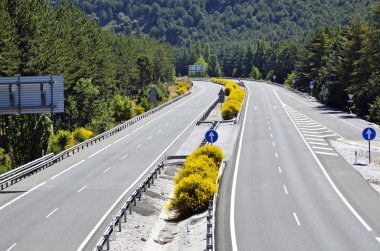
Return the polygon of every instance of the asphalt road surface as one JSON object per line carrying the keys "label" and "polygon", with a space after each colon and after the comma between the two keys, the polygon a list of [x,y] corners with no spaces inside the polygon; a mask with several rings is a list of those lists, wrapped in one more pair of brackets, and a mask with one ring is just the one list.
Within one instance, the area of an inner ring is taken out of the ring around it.
{"label": "asphalt road surface", "polygon": [[208,83],[196,82],[191,95],[136,123],[122,132],[96,144],[51,167],[0,192],[0,250],[50,250],[91,250],[110,220],[110,216],[129,195],[133,189],[164,153],[172,154],[176,152],[176,147],[181,144],[198,118],[217,96],[220,86]]}
{"label": "asphalt road surface", "polygon": [[230,163],[223,176],[220,199],[218,203],[216,222],[216,250],[367,250],[380,250],[380,197],[368,183],[331,147],[329,140],[341,140],[360,141],[361,132],[368,124],[361,120],[330,109],[283,88],[263,83],[247,82],[247,105],[244,110],[245,118],[241,120],[242,127],[234,163]]}

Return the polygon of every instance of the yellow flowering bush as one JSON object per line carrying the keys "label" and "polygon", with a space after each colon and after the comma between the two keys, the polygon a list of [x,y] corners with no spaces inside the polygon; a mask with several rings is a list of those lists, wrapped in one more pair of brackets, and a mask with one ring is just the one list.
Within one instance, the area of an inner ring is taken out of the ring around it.
{"label": "yellow flowering bush", "polygon": [[212,198],[214,194],[217,190],[217,186],[213,180],[206,178],[205,180],[200,174],[192,174],[186,177],[185,177],[178,182],[175,188],[174,193],[174,197],[169,205],[169,209],[175,209],[179,211],[181,215],[186,216],[196,213],[200,213],[206,209],[208,205],[208,201]]}
{"label": "yellow flowering bush", "polygon": [[186,161],[183,168],[178,172],[175,178],[175,183],[177,183],[185,177],[189,176],[192,174],[199,174],[203,179],[208,178],[215,181],[218,175],[218,168],[214,162],[213,159],[210,158],[205,155],[195,157],[191,158],[191,161]]}
{"label": "yellow flowering bush", "polygon": [[223,119],[227,120],[236,117],[238,113],[241,109],[243,101],[244,101],[245,91],[241,88],[234,82],[226,79],[212,78],[211,81],[215,83],[219,83],[220,84],[225,85],[225,92],[227,97],[222,107],[221,111]]}
{"label": "yellow flowering bush", "polygon": [[145,112],[145,110],[142,106],[138,105],[134,107],[134,112],[135,110],[136,115],[139,115]]}
{"label": "yellow flowering bush", "polygon": [[94,136],[94,133],[91,131],[82,127],[80,128],[75,129],[72,133],[74,140],[78,143],[85,141],[89,139]]}

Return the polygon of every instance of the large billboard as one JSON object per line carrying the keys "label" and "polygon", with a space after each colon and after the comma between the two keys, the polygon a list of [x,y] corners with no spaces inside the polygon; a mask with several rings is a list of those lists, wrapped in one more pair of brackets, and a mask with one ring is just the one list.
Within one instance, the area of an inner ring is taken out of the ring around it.
{"label": "large billboard", "polygon": [[63,76],[36,76],[32,77],[8,77],[0,78],[0,114],[21,114],[44,113],[57,113],[64,112],[64,81]]}

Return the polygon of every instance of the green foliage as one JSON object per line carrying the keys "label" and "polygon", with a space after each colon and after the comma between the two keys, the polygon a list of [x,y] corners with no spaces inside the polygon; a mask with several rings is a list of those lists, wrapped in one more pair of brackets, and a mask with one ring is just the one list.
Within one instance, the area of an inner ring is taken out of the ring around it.
{"label": "green foliage", "polygon": [[4,149],[2,148],[0,148],[0,174],[10,170],[12,166],[12,162],[10,156],[7,154],[6,154]]}
{"label": "green foliage", "polygon": [[145,97],[144,97],[142,98],[141,99],[139,105],[144,108],[144,111],[148,111],[153,108],[153,104]]}
{"label": "green foliage", "polygon": [[133,117],[134,115],[133,105],[131,100],[127,97],[124,97],[118,94],[117,94],[112,102],[112,108],[114,115],[116,121],[118,122],[125,121]]}
{"label": "green foliage", "polygon": [[259,69],[255,66],[253,66],[251,70],[251,72],[249,76],[254,79],[257,80],[263,79],[262,78],[262,74],[261,74]]}
{"label": "green foliage", "polygon": [[64,130],[60,130],[50,139],[49,146],[49,151],[54,153],[56,154],[75,145],[74,135],[68,131]]}
{"label": "green foliage", "polygon": [[296,80],[297,77],[295,71],[293,71],[289,74],[288,75],[284,83],[285,86],[286,84],[286,86],[294,88],[295,86],[295,82],[293,85],[293,81]]}
{"label": "green foliage", "polygon": [[29,162],[42,156],[42,151],[46,152],[48,145],[49,139],[52,133],[52,122],[49,114],[32,114],[28,115],[11,115],[9,118],[9,127],[7,133],[7,141],[10,154],[15,166],[18,166]]}

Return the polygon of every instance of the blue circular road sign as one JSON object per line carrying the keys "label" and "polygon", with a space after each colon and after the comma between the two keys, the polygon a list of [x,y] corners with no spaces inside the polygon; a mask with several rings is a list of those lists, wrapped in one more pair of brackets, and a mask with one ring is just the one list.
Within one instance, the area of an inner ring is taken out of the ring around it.
{"label": "blue circular road sign", "polygon": [[314,86],[315,84],[315,82],[314,81],[310,81],[309,85],[310,83],[310,86]]}
{"label": "blue circular road sign", "polygon": [[373,140],[376,136],[376,131],[372,128],[365,128],[362,133],[363,138],[368,141],[369,141]]}
{"label": "blue circular road sign", "polygon": [[214,130],[210,130],[208,131],[207,131],[205,135],[205,140],[206,138],[207,142],[212,143],[216,142],[218,139],[218,133]]}

